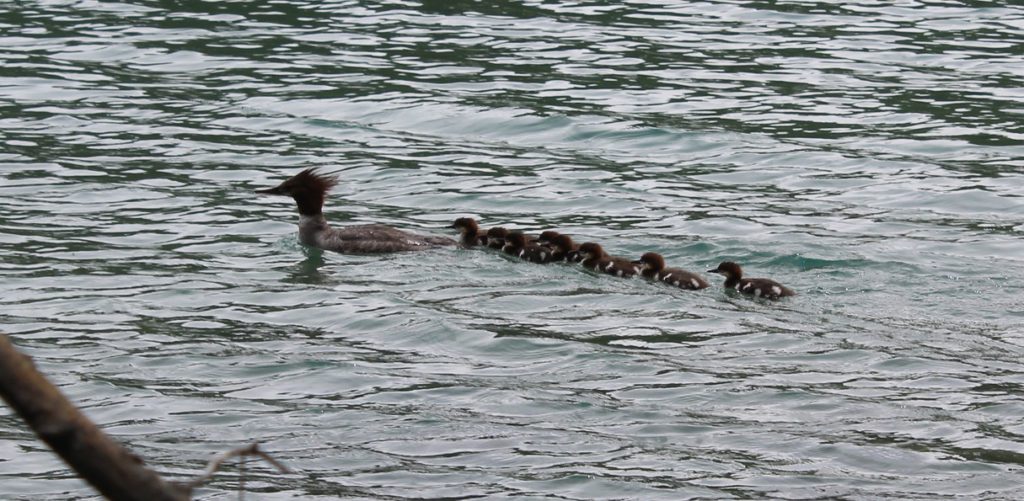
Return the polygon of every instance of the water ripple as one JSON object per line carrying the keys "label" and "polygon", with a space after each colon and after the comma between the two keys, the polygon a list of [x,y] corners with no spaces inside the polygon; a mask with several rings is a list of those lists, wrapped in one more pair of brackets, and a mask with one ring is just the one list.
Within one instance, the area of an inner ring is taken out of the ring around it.
{"label": "water ripple", "polygon": [[[612,499],[763,498],[1011,498],[1020,490],[1023,276],[1021,158],[1022,8],[995,2],[824,3],[731,1],[638,2],[357,3],[21,2],[0,9],[4,70],[0,76],[0,255],[2,327],[89,415],[161,471],[178,478],[197,473],[212,453],[256,440],[298,473],[280,476],[260,466],[247,468],[246,489],[260,495],[327,499],[441,497]],[[603,276],[564,263],[535,267],[490,251],[455,250],[373,257],[324,254],[297,244],[291,201],[257,197],[251,192],[314,165],[343,177],[327,208],[338,224],[379,221],[442,235],[457,215],[532,231],[554,228],[631,258],[656,249],[673,265],[701,272],[726,259],[742,262],[749,274],[774,277],[800,292],[794,300],[771,305],[725,293],[719,283],[700,293]],[[63,499],[93,495],[7,413],[0,442],[5,492],[18,498]],[[237,479],[228,472],[200,494],[203,499],[232,495]]]}

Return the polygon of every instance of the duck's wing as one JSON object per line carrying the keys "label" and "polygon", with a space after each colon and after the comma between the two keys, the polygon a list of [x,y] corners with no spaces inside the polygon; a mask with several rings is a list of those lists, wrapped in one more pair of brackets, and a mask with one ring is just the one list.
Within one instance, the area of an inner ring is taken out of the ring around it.
{"label": "duck's wing", "polygon": [[381,224],[367,224],[332,228],[319,235],[318,246],[324,249],[343,253],[370,254],[425,250],[438,247],[458,245],[455,240],[445,237],[416,234]]}

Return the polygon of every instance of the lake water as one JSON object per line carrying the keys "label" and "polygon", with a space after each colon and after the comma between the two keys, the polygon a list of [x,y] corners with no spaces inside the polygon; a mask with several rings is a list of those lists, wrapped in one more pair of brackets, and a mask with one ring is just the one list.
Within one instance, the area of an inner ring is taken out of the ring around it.
{"label": "lake water", "polygon": [[[171,479],[197,474],[214,453],[255,441],[296,472],[284,475],[252,462],[244,483],[250,499],[685,499],[689,498],[1006,499],[1020,496],[1024,476],[1024,7],[989,1],[700,1],[551,2],[529,1],[255,2],[23,0],[0,4],[0,326],[92,418]],[[725,293],[716,275],[711,289],[693,292],[595,274],[571,265],[531,265],[488,251],[454,249],[370,257],[320,253],[297,244],[292,201],[253,195],[308,166],[339,174],[343,182],[328,200],[327,216],[337,224],[378,221],[438,235],[459,215],[532,231],[554,228],[628,257],[658,250],[673,265],[702,272],[727,259],[795,288],[800,296],[773,304]],[[7,499],[86,499],[96,495],[0,406],[0,497]],[[197,496],[201,499],[236,499],[237,469],[230,467]]]}

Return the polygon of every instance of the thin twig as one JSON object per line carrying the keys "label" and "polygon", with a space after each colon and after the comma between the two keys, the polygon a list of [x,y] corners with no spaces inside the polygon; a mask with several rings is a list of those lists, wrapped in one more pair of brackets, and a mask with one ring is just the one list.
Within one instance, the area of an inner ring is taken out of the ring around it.
{"label": "thin twig", "polygon": [[234,457],[256,456],[266,461],[283,473],[292,473],[289,469],[266,453],[258,448],[258,442],[251,445],[234,449],[218,454],[211,459],[203,473],[198,477],[187,484],[191,488],[199,487],[211,479],[224,462]]}

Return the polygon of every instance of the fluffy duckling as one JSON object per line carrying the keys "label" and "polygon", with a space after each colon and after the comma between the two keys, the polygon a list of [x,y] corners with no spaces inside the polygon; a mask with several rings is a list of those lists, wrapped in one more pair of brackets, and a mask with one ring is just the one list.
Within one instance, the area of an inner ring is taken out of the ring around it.
{"label": "fluffy duckling", "polygon": [[639,270],[632,262],[627,259],[608,255],[599,244],[592,242],[588,242],[580,245],[578,252],[582,258],[581,263],[584,267],[596,270],[608,274],[621,277],[631,277],[637,274]]}
{"label": "fluffy duckling", "polygon": [[641,266],[641,275],[647,278],[657,281],[661,281],[679,288],[691,290],[697,290],[706,288],[710,285],[700,276],[688,271],[677,268],[666,268],[664,258],[660,254],[653,252],[649,252],[642,255],[639,260],[632,263]]}
{"label": "fluffy duckling", "polygon": [[743,278],[741,267],[736,262],[727,261],[719,264],[716,269],[708,270],[708,272],[724,275],[726,279],[724,286],[730,289],[734,289],[744,294],[773,299],[796,295],[794,291],[770,279],[762,278]]}
{"label": "fluffy duckling", "polygon": [[487,236],[485,232],[480,229],[476,220],[470,217],[460,217],[454,221],[451,227],[458,229],[461,235],[460,242],[464,247],[471,247],[479,245],[487,245]]}
{"label": "fluffy duckling", "polygon": [[578,249],[579,261],[583,267],[600,271],[602,260],[607,264],[608,255],[599,244],[592,242],[587,242],[580,245]]}
{"label": "fluffy duckling", "polygon": [[538,241],[550,248],[552,252],[552,261],[568,261],[572,262],[577,261],[579,256],[578,249],[579,245],[574,243],[569,235],[561,234],[556,231],[548,230],[541,233],[538,238]]}
{"label": "fluffy duckling", "polygon": [[491,227],[486,234],[487,246],[494,249],[502,249],[505,245],[505,239],[509,233],[508,230],[502,227]]}
{"label": "fluffy duckling", "polygon": [[520,231],[509,232],[506,238],[506,244],[502,252],[519,257],[527,261],[535,263],[545,263],[550,261],[552,255],[551,250],[528,240],[528,237]]}
{"label": "fluffy duckling", "polygon": [[552,261],[564,261],[575,262],[579,260],[578,245],[574,243],[569,235],[560,234],[550,243],[554,247]]}
{"label": "fluffy duckling", "polygon": [[552,244],[555,238],[557,238],[560,234],[559,232],[552,230],[544,230],[537,238],[537,242],[541,244]]}

